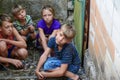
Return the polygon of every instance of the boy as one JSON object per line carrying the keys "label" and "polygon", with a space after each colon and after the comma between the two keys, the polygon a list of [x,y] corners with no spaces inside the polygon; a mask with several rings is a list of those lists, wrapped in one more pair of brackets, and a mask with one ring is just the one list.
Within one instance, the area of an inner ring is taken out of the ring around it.
{"label": "boy", "polygon": [[26,15],[26,10],[20,5],[15,5],[12,10],[12,13],[14,17],[14,18],[17,20],[13,22],[15,23],[13,23],[15,27],[22,36],[25,41],[26,39],[26,41],[30,39],[34,40],[36,37],[35,28],[34,28],[32,20],[30,16],[28,15]]}
{"label": "boy", "polygon": [[[36,74],[39,79],[44,79],[46,77],[58,77],[65,76],[69,78],[67,79],[78,80],[79,80],[79,76],[75,74],[78,72],[80,65],[80,61],[77,50],[76,49],[71,42],[75,35],[75,31],[73,27],[67,24],[63,24],[65,25],[62,25],[60,30],[58,32],[56,36],[57,37],[53,37],[49,40],[47,49],[46,50],[42,55],[39,60],[38,65],[35,72],[36,72]],[[52,57],[47,59],[48,56],[52,50],[53,49],[54,49],[55,55],[55,57]],[[46,71],[39,71],[41,68],[44,63],[44,67],[42,68]]]}
{"label": "boy", "polygon": [[23,66],[21,61],[19,60],[24,60],[27,56],[28,54],[26,49],[25,48],[27,47],[26,43],[23,39],[19,34],[15,28],[14,28],[10,17],[6,14],[1,14],[0,17],[0,63],[5,64],[7,66],[9,66],[9,63],[12,64],[18,68],[22,68]]}

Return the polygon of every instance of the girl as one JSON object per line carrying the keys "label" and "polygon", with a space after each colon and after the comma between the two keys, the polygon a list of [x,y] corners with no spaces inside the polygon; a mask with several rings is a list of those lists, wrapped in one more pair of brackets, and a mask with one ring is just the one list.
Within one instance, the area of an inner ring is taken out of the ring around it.
{"label": "girl", "polygon": [[39,43],[40,41],[42,45],[44,50],[46,50],[47,46],[47,42],[51,37],[56,36],[56,34],[58,30],[60,27],[60,22],[58,20],[54,19],[55,13],[53,8],[49,5],[45,5],[42,9],[41,13],[42,17],[42,18],[39,22],[38,20],[37,26],[39,30],[39,36],[38,34],[39,39]]}
{"label": "girl", "polygon": [[24,40],[19,34],[15,28],[14,28],[10,17],[6,14],[1,14],[0,17],[0,63],[4,63],[8,65],[8,63],[10,63],[17,67],[18,68],[19,68],[23,67],[22,62],[19,60],[22,60],[26,58],[28,54],[27,55],[27,50],[25,49],[27,46]]}

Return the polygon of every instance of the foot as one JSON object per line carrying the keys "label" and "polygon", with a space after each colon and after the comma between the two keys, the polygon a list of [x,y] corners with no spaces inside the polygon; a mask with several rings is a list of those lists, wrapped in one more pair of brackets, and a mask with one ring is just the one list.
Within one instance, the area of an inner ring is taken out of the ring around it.
{"label": "foot", "polygon": [[77,74],[74,80],[82,80]]}

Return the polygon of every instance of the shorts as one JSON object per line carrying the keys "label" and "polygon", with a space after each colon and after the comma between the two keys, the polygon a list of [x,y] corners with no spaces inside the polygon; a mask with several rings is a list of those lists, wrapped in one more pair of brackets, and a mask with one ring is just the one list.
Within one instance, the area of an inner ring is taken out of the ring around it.
{"label": "shorts", "polygon": [[[52,70],[56,68],[61,66],[62,63],[61,60],[60,60],[55,57],[49,57],[46,61],[43,67],[43,68],[45,71]],[[79,70],[80,66],[81,65],[69,65],[67,70],[75,74],[77,74]]]}
{"label": "shorts", "polygon": [[44,70],[47,71],[52,70],[61,66],[61,61],[54,57],[49,57],[46,61],[43,67]]}
{"label": "shorts", "polygon": [[11,55],[12,51],[15,47],[16,46],[12,46],[9,50],[8,48],[8,58],[11,58]]}

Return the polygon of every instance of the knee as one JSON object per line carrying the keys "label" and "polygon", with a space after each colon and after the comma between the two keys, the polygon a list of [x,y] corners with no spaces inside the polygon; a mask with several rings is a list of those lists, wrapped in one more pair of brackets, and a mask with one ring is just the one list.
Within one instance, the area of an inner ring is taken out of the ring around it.
{"label": "knee", "polygon": [[19,59],[23,60],[27,58],[28,54],[28,51],[24,48],[18,50],[18,53],[19,57],[18,55]]}
{"label": "knee", "polygon": [[0,52],[6,52],[7,51],[7,47],[6,42],[2,41],[0,41]]}

